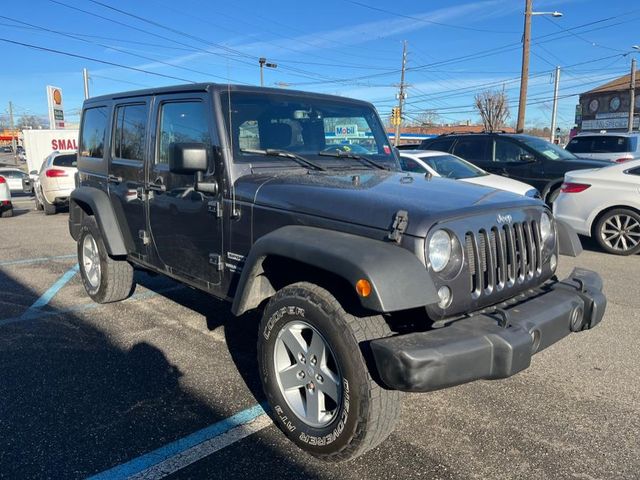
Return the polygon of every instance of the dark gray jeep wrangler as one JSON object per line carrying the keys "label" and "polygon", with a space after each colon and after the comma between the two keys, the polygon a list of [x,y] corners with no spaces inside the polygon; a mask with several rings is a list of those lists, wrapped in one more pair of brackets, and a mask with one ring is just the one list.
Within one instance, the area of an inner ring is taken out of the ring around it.
{"label": "dark gray jeep wrangler", "polygon": [[475,380],[506,378],[527,368],[533,355],[571,333],[593,328],[602,318],[606,304],[598,274],[578,268],[562,282],[555,275],[559,254],[577,255],[580,251],[578,237],[538,200],[450,180],[400,172],[397,159],[374,107],[366,102],[302,92],[209,84],[199,84],[124,93],[88,99],[83,106],[76,188],[70,197],[70,233],[77,243],[83,283],[90,297],[100,303],[122,300],[132,293],[134,267],[160,273],[232,303],[231,311],[238,316],[255,309],[261,312],[258,340],[260,375],[274,421],[293,442],[314,456],[333,461],[353,458],[380,444],[392,431],[400,411],[401,391],[426,392]]}

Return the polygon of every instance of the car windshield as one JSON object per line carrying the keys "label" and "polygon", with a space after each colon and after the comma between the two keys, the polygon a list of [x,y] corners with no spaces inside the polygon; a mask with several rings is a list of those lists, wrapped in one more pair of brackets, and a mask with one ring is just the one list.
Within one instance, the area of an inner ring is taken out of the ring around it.
{"label": "car windshield", "polygon": [[628,152],[634,150],[631,146],[630,137],[611,135],[587,135],[583,136],[578,136],[573,138],[565,148],[572,153],[619,153]]}
{"label": "car windshield", "polygon": [[520,136],[519,138],[524,144],[543,155],[550,160],[577,160],[576,156],[564,149],[543,139],[529,136]]}
{"label": "car windshield", "polygon": [[[290,152],[309,159],[325,168],[341,167],[358,168],[376,168],[372,164],[354,159],[353,155],[364,156],[395,171],[399,168],[385,131],[374,109],[367,105],[346,100],[318,98],[301,94],[290,94],[239,92],[222,93],[222,108],[226,112],[225,121],[230,132],[235,162],[249,162],[253,165],[281,163],[290,165],[293,159],[283,156],[258,154],[258,150],[276,150]],[[321,155],[321,153],[344,153],[345,155]]]}
{"label": "car windshield", "polygon": [[52,165],[62,167],[77,167],[77,154],[67,154],[65,155],[60,155],[56,156],[53,160]]}
{"label": "car windshield", "polygon": [[488,175],[488,173],[464,160],[455,156],[443,154],[444,155],[432,156],[422,156],[418,157],[421,161],[425,163],[434,170],[441,176],[453,179],[460,179],[473,178]]}

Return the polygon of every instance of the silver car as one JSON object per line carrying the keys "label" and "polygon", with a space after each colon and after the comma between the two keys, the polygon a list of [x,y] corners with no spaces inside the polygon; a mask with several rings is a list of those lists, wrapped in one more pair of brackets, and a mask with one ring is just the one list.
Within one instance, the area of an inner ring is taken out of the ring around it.
{"label": "silver car", "polygon": [[640,133],[597,133],[582,133],[571,139],[565,148],[570,152],[582,158],[605,160],[612,162],[619,163],[640,158]]}

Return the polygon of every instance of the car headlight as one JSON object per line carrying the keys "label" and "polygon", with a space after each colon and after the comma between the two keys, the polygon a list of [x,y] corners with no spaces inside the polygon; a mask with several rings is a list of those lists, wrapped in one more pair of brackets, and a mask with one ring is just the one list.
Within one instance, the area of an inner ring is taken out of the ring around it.
{"label": "car headlight", "polygon": [[436,272],[440,272],[444,270],[450,261],[452,252],[452,239],[450,234],[444,230],[438,230],[432,235],[428,245],[428,258],[432,269]]}
{"label": "car headlight", "polygon": [[537,189],[533,188],[525,192],[525,196],[530,198],[541,199],[541,195],[539,191]]}
{"label": "car headlight", "polygon": [[542,214],[540,224],[540,231],[543,243],[547,241],[551,236],[553,232],[552,226],[552,222],[549,214],[545,212]]}

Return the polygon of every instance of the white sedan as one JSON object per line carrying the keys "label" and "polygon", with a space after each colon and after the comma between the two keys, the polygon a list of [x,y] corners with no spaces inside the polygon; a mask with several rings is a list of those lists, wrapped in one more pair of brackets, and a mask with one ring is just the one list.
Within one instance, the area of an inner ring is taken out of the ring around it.
{"label": "white sedan", "polygon": [[601,247],[607,252],[620,255],[629,255],[640,252],[640,159],[604,168],[567,172],[559,195],[553,206],[555,217],[569,224],[580,234],[594,237]]}
{"label": "white sedan", "polygon": [[11,199],[11,192],[8,181],[2,176],[2,172],[0,172],[0,217],[5,218],[13,216],[13,207]]}
{"label": "white sedan", "polygon": [[451,154],[437,151],[425,150],[399,150],[402,171],[421,173],[428,173],[434,176],[444,177],[484,186],[490,187],[536,198],[540,198],[540,194],[535,188],[528,184],[515,180],[497,175],[491,174],[485,171],[461,158]]}

